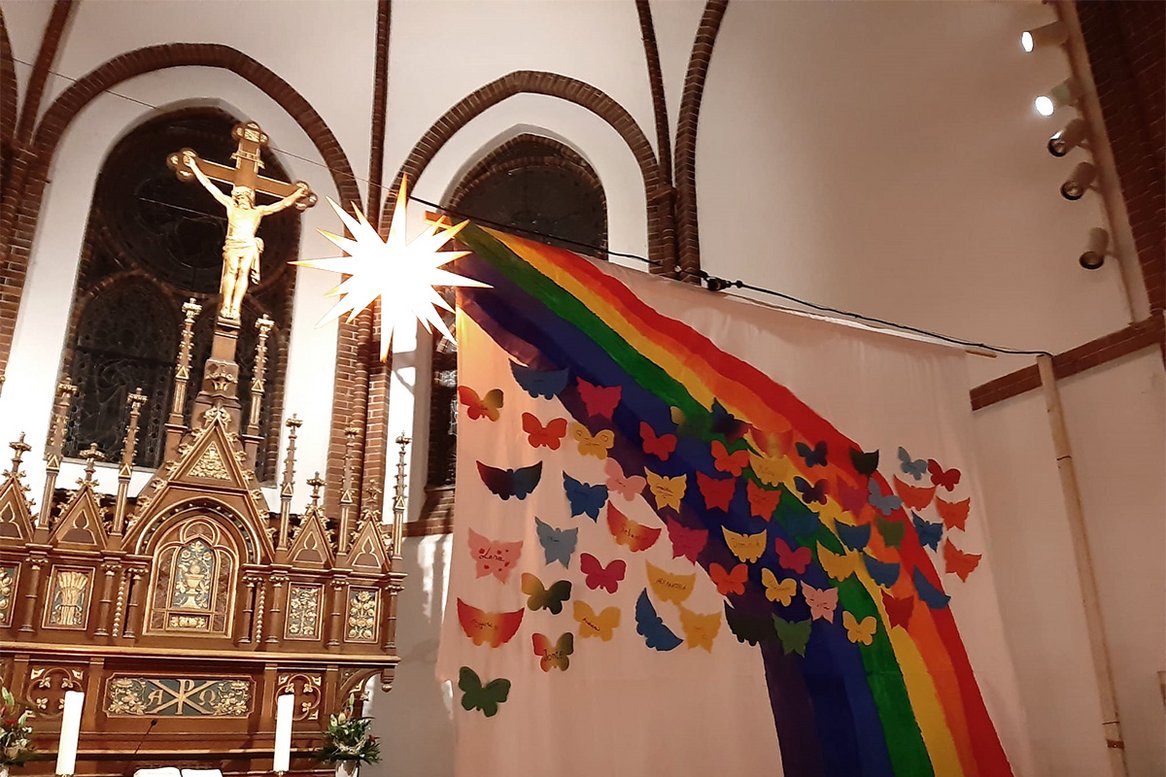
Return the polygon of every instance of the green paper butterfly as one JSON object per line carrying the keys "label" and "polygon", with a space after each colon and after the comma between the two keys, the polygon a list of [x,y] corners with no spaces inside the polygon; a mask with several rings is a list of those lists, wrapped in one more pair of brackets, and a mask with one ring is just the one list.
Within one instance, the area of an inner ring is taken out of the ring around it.
{"label": "green paper butterfly", "polygon": [[775,615],[773,617],[774,627],[781,642],[785,655],[796,653],[804,657],[806,648],[811,632],[812,619],[800,621],[789,621]]}
{"label": "green paper butterfly", "polygon": [[556,615],[562,613],[563,603],[570,599],[572,587],[571,581],[562,580],[555,582],[548,589],[536,575],[529,573],[523,573],[521,577],[521,590],[528,596],[527,607],[532,611],[546,609]]}
{"label": "green paper butterfly", "polygon": [[508,679],[500,678],[492,680],[483,686],[481,680],[474,670],[466,666],[460,666],[458,686],[464,693],[461,701],[462,707],[468,711],[479,710],[488,718],[498,713],[499,705],[507,700],[511,685]]}
{"label": "green paper butterfly", "polygon": [[901,546],[904,537],[906,525],[904,522],[892,520],[885,518],[876,516],[876,521],[879,531],[883,538],[885,544],[889,547],[897,548]]}

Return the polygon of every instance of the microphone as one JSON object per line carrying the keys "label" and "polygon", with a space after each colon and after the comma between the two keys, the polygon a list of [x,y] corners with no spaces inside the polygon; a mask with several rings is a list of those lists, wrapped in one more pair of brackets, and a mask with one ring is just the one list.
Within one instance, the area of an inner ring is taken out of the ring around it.
{"label": "microphone", "polygon": [[131,761],[137,754],[144,740],[158,722],[158,718],[152,718],[147,728],[140,739],[131,755]]}

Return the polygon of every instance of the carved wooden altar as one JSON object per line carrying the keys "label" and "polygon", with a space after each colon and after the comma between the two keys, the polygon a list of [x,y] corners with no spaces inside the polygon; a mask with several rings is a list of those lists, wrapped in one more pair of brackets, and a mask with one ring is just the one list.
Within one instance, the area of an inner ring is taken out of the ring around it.
{"label": "carved wooden altar", "polygon": [[[184,419],[191,328],[200,307],[187,305],[167,434],[167,456],[146,487],[132,498],[129,489],[139,410],[147,399],[134,391],[128,398],[129,417],[116,495],[98,493],[94,479],[98,451],[86,450],[87,471],[72,491],[57,489],[66,416],[75,388],[62,383],[46,448],[47,476],[39,513],[33,511],[20,458],[31,448],[22,440],[12,443],[14,461],[0,483],[0,669],[4,683],[40,710],[34,724],[41,750],[54,751],[63,693],[72,689],[86,692],[77,774],[128,774],[145,765],[198,765],[233,772],[270,772],[276,696],[294,692],[297,715],[293,739],[293,772],[322,769],[307,756],[319,746],[328,715],[349,703],[373,676],[388,690],[396,667],[395,612],[403,574],[393,569],[401,533],[399,510],[392,525],[383,525],[379,510],[356,512],[351,465],[346,465],[338,515],[324,513],[319,476],[309,480],[311,500],[300,516],[291,512],[297,418],[288,420],[289,443],[276,513],[269,510],[253,471],[264,370],[260,359],[247,418],[236,397],[235,343],[239,324],[218,320],[213,349],[189,419]],[[52,773],[52,760],[28,764],[26,773]],[[359,432],[349,431],[350,450]]]}

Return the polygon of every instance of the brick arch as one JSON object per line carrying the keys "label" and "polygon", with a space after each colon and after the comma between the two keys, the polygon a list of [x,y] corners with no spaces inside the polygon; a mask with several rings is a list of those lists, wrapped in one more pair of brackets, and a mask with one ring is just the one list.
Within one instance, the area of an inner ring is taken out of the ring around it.
{"label": "brick arch", "polygon": [[[11,174],[3,190],[3,205],[0,209],[0,268],[4,276],[4,299],[0,299],[0,376],[7,367],[32,244],[37,227],[50,165],[65,131],[85,107],[102,92],[138,75],[176,67],[212,67],[231,71],[268,95],[304,130],[329,169],[341,201],[360,202],[360,192],[348,158],[331,129],[308,101],[284,79],[245,53],[223,44],[195,43],[171,43],[140,48],[110,59],[68,87],[47,109],[27,147],[17,150],[10,164]],[[352,322],[339,325],[336,359],[336,396],[344,399],[334,406],[334,418],[327,465],[329,482],[340,482],[345,444],[343,429],[352,424],[364,428],[367,411],[367,347],[372,319],[366,313]]]}
{"label": "brick arch", "polygon": [[649,141],[630,113],[606,93],[589,84],[563,75],[540,71],[514,71],[479,88],[454,105],[433,124],[417,142],[397,174],[380,223],[387,224],[388,212],[404,174],[416,182],[439,151],[451,137],[478,115],[509,98],[522,93],[540,94],[571,102],[590,111],[608,123],[623,139],[636,159],[643,179],[647,205],[649,257],[660,263],[652,268],[653,272],[669,273],[675,268],[675,257],[672,251],[672,218],[670,206],[670,190]]}
{"label": "brick arch", "polygon": [[10,42],[3,14],[0,11],[0,186],[6,177],[15,125],[17,110],[17,91],[15,69]]}

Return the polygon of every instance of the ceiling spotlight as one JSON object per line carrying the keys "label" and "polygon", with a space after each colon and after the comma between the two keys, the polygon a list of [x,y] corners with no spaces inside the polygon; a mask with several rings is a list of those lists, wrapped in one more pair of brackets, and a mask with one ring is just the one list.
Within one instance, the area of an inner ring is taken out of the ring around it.
{"label": "ceiling spotlight", "polygon": [[1083,118],[1075,118],[1062,129],[1049,138],[1047,145],[1048,152],[1055,157],[1063,157],[1071,150],[1081,144],[1087,135],[1087,124]]}
{"label": "ceiling spotlight", "polygon": [[1096,168],[1090,162],[1080,162],[1060,188],[1061,194],[1065,199],[1072,201],[1079,200],[1088,189],[1096,175]]}
{"label": "ceiling spotlight", "polygon": [[1048,93],[1038,96],[1034,101],[1034,107],[1041,116],[1051,116],[1056,108],[1073,104],[1079,99],[1082,93],[1079,84],[1075,78],[1071,77],[1051,89]]}
{"label": "ceiling spotlight", "polygon": [[1104,228],[1092,228],[1089,233],[1086,250],[1079,256],[1079,263],[1084,269],[1093,270],[1099,269],[1104,263],[1109,240],[1109,233]]}
{"label": "ceiling spotlight", "polygon": [[1024,31],[1021,35],[1020,41],[1023,49],[1026,53],[1030,53],[1036,49],[1051,46],[1062,45],[1068,39],[1068,30],[1062,22],[1057,21],[1032,30]]}

